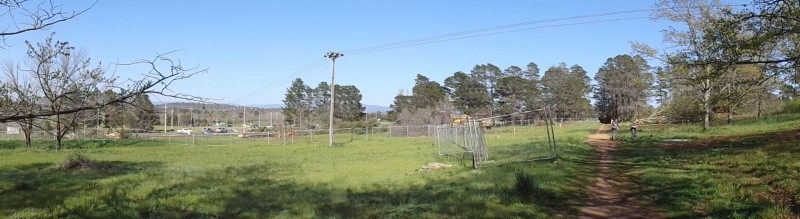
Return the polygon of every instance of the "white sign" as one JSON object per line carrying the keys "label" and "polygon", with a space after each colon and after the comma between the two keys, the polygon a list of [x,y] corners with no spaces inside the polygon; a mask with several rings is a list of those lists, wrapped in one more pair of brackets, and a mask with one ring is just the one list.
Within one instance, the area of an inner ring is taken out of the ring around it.
{"label": "white sign", "polygon": [[7,134],[20,134],[20,127],[7,127]]}

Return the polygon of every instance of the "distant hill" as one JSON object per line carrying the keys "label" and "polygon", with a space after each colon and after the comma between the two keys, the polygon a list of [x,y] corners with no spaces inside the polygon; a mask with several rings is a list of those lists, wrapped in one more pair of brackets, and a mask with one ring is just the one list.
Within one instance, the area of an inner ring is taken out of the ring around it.
{"label": "distant hill", "polygon": [[[239,108],[242,106],[236,106],[224,104],[208,104],[196,103],[176,102],[171,103],[167,103],[168,107],[173,108],[182,108],[189,109],[187,108],[202,109],[224,109]],[[392,108],[384,106],[374,105],[365,104],[365,113],[388,112]],[[254,104],[252,105],[248,105],[248,107],[260,108],[270,110],[281,110],[284,104]],[[163,108],[163,104],[159,103],[154,103],[154,108]]]}
{"label": "distant hill", "polygon": [[255,104],[253,105],[248,105],[248,107],[255,107],[267,109],[279,109],[283,107],[285,105],[281,104]]}
{"label": "distant hill", "polygon": [[389,111],[391,108],[383,106],[373,105],[363,105],[366,107],[365,112],[366,113],[384,112],[384,113]]}

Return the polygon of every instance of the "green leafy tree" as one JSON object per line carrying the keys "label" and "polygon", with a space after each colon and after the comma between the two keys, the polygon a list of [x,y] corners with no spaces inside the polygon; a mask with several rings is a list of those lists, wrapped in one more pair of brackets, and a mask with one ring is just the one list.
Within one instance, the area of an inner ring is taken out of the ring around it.
{"label": "green leafy tree", "polygon": [[556,116],[563,118],[572,117],[578,117],[586,113],[590,112],[590,106],[587,96],[590,91],[589,79],[582,67],[575,65],[568,68],[565,63],[561,63],[557,66],[552,66],[547,70],[542,78],[543,91],[545,99],[545,103],[549,106],[555,107]]}
{"label": "green leafy tree", "polygon": [[284,118],[285,121],[291,124],[295,124],[299,121],[306,121],[306,119],[309,114],[308,110],[309,108],[308,103],[306,98],[307,92],[309,88],[300,78],[295,79],[287,90],[284,100],[284,107],[282,107]]}
{"label": "green leafy tree", "polygon": [[320,127],[327,127],[328,124],[330,103],[330,86],[325,82],[320,82],[312,91],[313,95],[312,108],[311,106],[313,117],[314,125],[311,126],[317,128]]}
{"label": "green leafy tree", "polygon": [[490,63],[486,63],[488,64],[476,65],[470,73],[470,76],[481,83],[486,90],[489,96],[489,109],[488,113],[491,117],[497,109],[496,105],[498,96],[495,90],[496,88],[497,82],[500,78],[504,77],[503,71],[498,67]]}
{"label": "green leafy tree", "polygon": [[363,118],[365,108],[360,102],[362,98],[360,91],[356,86],[352,85],[336,85],[335,102],[335,108],[334,112],[335,118],[345,121],[354,121]]}
{"label": "green leafy tree", "polygon": [[419,125],[440,124],[449,123],[451,114],[453,113],[453,109],[447,98],[447,88],[441,86],[438,82],[432,81],[428,78],[420,74],[418,74],[415,80],[415,84],[412,90],[412,96],[403,95],[402,89],[395,98],[394,104],[392,104],[393,113],[396,117],[396,121],[404,125]]}
{"label": "green leafy tree", "polygon": [[135,98],[132,105],[129,107],[133,109],[126,111],[129,115],[127,118],[129,122],[128,123],[132,129],[147,130],[153,130],[153,126],[159,124],[159,118],[156,114],[155,108],[150,99],[148,95],[140,95]]}
{"label": "green leafy tree", "polygon": [[393,104],[390,105],[391,110],[388,114],[390,120],[398,121],[398,114],[405,111],[412,110],[413,110],[412,103],[412,96],[406,95],[405,95],[403,90],[400,90],[394,99]]}
{"label": "green leafy tree", "polygon": [[448,88],[450,98],[455,108],[459,111],[466,114],[489,114],[491,103],[491,97],[487,90],[486,86],[477,79],[470,76],[462,72],[455,72],[453,75],[445,79],[444,84],[446,88]]}
{"label": "green leafy tree", "polygon": [[414,108],[421,108],[432,107],[441,102],[446,100],[447,96],[445,88],[441,86],[438,82],[432,81],[428,78],[420,74],[418,74],[415,80],[415,85],[412,89],[412,93],[411,104]]}
{"label": "green leafy tree", "polygon": [[608,59],[605,63],[598,71],[594,78],[597,84],[594,91],[595,105],[598,111],[600,118],[617,118],[630,119],[639,115],[647,106],[647,102],[652,86],[653,77],[650,71],[651,67],[647,63],[645,59],[640,56],[620,55]]}

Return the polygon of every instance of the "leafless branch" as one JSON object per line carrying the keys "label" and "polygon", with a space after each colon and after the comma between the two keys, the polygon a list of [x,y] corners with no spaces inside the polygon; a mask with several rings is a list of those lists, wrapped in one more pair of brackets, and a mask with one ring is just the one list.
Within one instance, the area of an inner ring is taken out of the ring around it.
{"label": "leafless branch", "polygon": [[75,18],[83,14],[95,6],[99,2],[96,1],[86,8],[82,10],[70,11],[66,11],[59,5],[51,0],[31,1],[33,0],[0,0],[0,7],[5,8],[4,13],[0,14],[0,19],[8,19],[9,26],[0,32],[0,42],[5,42],[6,37],[49,28],[49,27]]}

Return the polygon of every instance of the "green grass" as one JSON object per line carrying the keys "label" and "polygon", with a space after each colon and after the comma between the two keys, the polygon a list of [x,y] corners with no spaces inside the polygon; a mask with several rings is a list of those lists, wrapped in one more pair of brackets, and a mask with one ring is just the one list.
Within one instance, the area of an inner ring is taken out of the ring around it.
{"label": "green grass", "polygon": [[[518,163],[505,162],[498,166],[473,171],[459,156],[438,156],[431,138],[399,138],[373,137],[369,140],[337,141],[337,148],[316,142],[297,141],[293,144],[263,146],[263,142],[239,139],[226,146],[180,146],[161,141],[128,141],[123,145],[90,141],[68,144],[61,153],[44,146],[30,148],[18,147],[18,142],[3,142],[0,151],[0,217],[7,218],[259,218],[482,218],[544,218],[553,215],[576,215],[574,206],[582,203],[582,191],[594,169],[583,161],[595,152],[584,143],[585,136],[596,129],[597,124],[580,124],[555,128],[562,159],[555,161]],[[531,136],[545,134],[539,129],[504,127],[487,132],[487,143],[493,148],[522,146],[535,144],[536,138]],[[75,157],[75,152],[90,159],[94,167],[90,169],[61,170],[59,165]],[[423,165],[430,162],[454,164],[452,168],[427,173],[416,171]],[[525,190],[519,190],[521,182]]]}
{"label": "green grass", "polygon": [[[652,200],[666,211],[668,217],[679,218],[709,217],[714,218],[795,218],[800,216],[800,142],[800,129],[800,114],[774,116],[760,120],[740,120],[731,125],[719,125],[706,132],[702,132],[700,125],[683,126],[667,125],[648,125],[641,127],[640,140],[636,142],[623,141],[616,155],[625,161],[637,184],[643,188],[639,196]],[[665,139],[688,139],[690,142],[664,142]]]}

